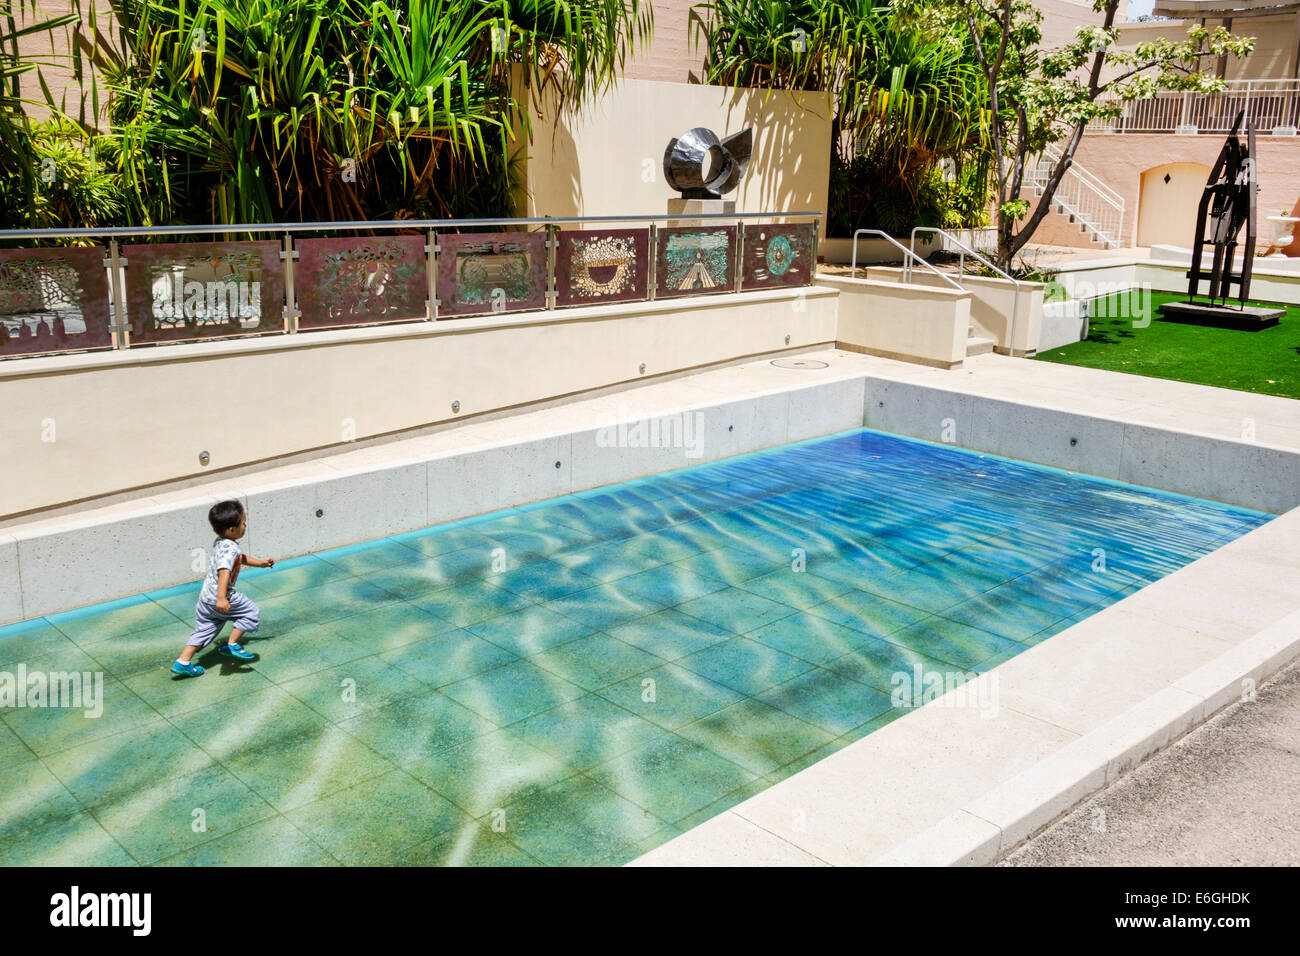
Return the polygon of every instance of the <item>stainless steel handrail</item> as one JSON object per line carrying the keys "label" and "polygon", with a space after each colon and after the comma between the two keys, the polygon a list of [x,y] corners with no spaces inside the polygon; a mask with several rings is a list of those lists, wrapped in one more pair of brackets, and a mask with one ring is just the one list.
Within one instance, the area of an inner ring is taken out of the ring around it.
{"label": "stainless steel handrail", "polygon": [[347,230],[402,229],[422,230],[494,225],[552,225],[593,222],[661,222],[671,220],[734,220],[764,218],[813,219],[822,217],[821,211],[796,211],[792,212],[776,212],[650,215],[542,217],[485,219],[387,220],[365,221],[190,225],[56,229],[18,229],[0,230],[0,239],[106,237],[203,234],[252,233],[282,233],[324,230]]}
{"label": "stainless steel handrail", "polygon": [[[885,239],[904,253],[905,268],[909,266],[907,256],[915,259],[936,275],[958,291],[963,291],[961,287],[945,274],[936,269],[929,263],[904,246],[886,232],[878,229],[864,229],[855,230],[853,237],[853,244],[851,277],[856,277],[857,244],[859,235],[865,234],[878,236]],[[907,276],[910,280],[910,270]]]}
{"label": "stainless steel handrail", "polygon": [[959,282],[964,280],[964,255],[969,254],[1002,277],[1013,283],[1015,290],[1013,301],[1013,309],[1008,336],[1008,350],[1010,355],[1014,356],[1015,331],[1022,283],[946,231],[937,227],[916,226],[911,232],[911,243],[914,255],[916,237],[918,232],[928,232],[940,235],[963,251],[959,258]]}

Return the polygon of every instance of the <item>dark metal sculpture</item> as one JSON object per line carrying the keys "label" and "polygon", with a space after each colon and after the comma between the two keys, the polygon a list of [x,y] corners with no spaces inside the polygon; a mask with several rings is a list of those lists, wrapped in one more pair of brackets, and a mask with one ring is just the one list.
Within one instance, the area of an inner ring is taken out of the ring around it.
{"label": "dark metal sculpture", "polygon": [[[685,199],[717,199],[737,186],[747,167],[752,149],[752,127],[721,140],[710,129],[697,127],[670,141],[664,155],[664,170],[668,184],[680,192]],[[716,164],[714,173],[706,182],[704,178],[706,162],[711,153],[722,160]]]}
{"label": "dark metal sculpture", "polygon": [[[1163,319],[1201,324],[1257,329],[1276,324],[1284,310],[1248,306],[1256,239],[1256,218],[1255,131],[1253,122],[1246,123],[1246,143],[1242,143],[1239,134],[1244,114],[1240,111],[1213,167],[1199,202],[1191,265],[1187,273],[1189,301],[1165,304],[1158,309]],[[1233,263],[1239,247],[1238,236],[1244,226],[1247,233],[1241,246],[1242,264],[1239,272],[1233,272]],[[1213,266],[1207,271],[1201,267],[1206,245],[1213,246]],[[1209,282],[1208,302],[1197,302],[1202,281]],[[1234,285],[1237,302],[1230,306]]]}
{"label": "dark metal sculpture", "polygon": [[[1211,172],[1199,203],[1195,238],[1189,280],[1189,296],[1194,302],[1202,279],[1209,278],[1209,300],[1222,304],[1230,297],[1233,284],[1238,286],[1240,303],[1244,305],[1249,293],[1256,238],[1256,194],[1254,170],[1255,134],[1253,121],[1247,124],[1247,143],[1244,148],[1237,134],[1245,111],[1238,115]],[[1237,236],[1244,223],[1246,231],[1241,273],[1233,273],[1232,265],[1238,245]],[[1202,255],[1207,242],[1213,245],[1213,266],[1208,275],[1201,269]],[[1206,239],[1207,213],[1213,220],[1213,234]]]}

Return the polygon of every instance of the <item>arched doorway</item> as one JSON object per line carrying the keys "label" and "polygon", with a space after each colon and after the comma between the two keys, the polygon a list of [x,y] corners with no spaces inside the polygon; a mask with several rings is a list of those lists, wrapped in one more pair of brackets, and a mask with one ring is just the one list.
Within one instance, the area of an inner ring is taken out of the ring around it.
{"label": "arched doorway", "polygon": [[1193,245],[1198,204],[1210,172],[1210,167],[1197,163],[1170,163],[1151,168],[1142,174],[1137,229],[1137,246],[1164,244],[1190,249]]}

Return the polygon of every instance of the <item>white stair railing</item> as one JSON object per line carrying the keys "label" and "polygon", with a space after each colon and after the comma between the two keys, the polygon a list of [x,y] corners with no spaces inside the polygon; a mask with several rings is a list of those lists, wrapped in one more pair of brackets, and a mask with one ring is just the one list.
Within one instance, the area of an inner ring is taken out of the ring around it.
{"label": "white stair railing", "polygon": [[[1125,213],[1125,202],[1122,196],[1076,162],[1065,171],[1052,198],[1052,206],[1055,211],[1065,216],[1093,241],[1101,243],[1108,249],[1121,247]],[[1035,196],[1041,196],[1061,155],[1057,147],[1048,145],[1036,161],[1031,161],[1025,177],[1026,187],[1031,189]]]}

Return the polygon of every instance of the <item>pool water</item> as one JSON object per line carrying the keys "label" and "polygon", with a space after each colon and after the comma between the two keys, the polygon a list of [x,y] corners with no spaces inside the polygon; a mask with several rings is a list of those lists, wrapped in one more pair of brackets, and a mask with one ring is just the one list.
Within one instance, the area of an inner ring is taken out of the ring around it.
{"label": "pool water", "polygon": [[240,575],[240,588],[261,605],[263,626],[245,645],[261,656],[250,665],[201,654],[206,675],[174,680],[168,669],[192,627],[197,583],[0,628],[0,670],[104,672],[102,717],[71,709],[5,708],[0,717],[0,864],[621,864],[907,713],[895,674],[940,674],[949,686],[989,669],[1266,521],[1269,515],[862,429],[296,559]]}

